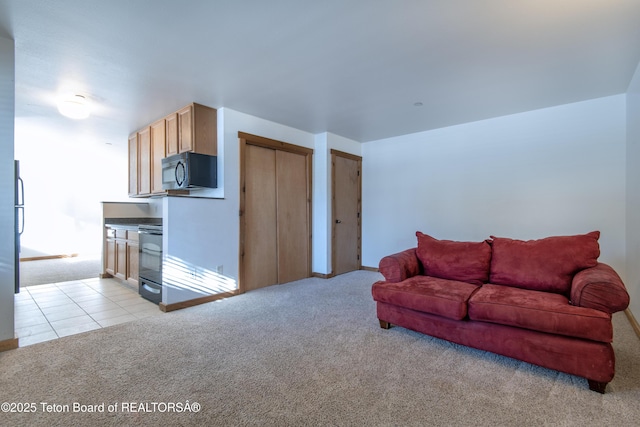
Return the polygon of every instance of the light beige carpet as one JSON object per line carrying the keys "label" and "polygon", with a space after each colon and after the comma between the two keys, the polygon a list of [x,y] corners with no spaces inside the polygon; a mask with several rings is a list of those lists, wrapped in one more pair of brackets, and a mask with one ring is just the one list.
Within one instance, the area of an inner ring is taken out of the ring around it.
{"label": "light beige carpet", "polygon": [[[314,426],[338,425],[353,426],[507,426],[640,425],[640,342],[621,312],[614,317],[617,375],[603,396],[589,390],[585,380],[496,355],[459,346],[400,328],[380,330],[370,292],[371,283],[382,277],[377,273],[358,271],[327,280],[314,278],[251,292],[233,298],[70,337],[0,353],[0,401],[18,404],[35,403],[35,413],[0,412],[0,425],[95,426],[103,425]],[[98,405],[98,413],[73,412],[74,404]],[[47,413],[41,403],[55,404],[62,413]],[[188,412],[170,411],[171,407],[185,409],[188,400]]]}
{"label": "light beige carpet", "polygon": [[86,279],[91,278],[97,278],[102,271],[101,259],[99,255],[92,255],[88,256],[83,256],[62,258],[27,261],[20,262],[20,282],[21,288],[30,286]]}

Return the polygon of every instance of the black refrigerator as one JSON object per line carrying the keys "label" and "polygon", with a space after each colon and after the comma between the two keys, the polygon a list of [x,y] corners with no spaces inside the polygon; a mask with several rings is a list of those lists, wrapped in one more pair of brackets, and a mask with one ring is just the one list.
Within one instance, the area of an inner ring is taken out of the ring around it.
{"label": "black refrigerator", "polygon": [[20,293],[20,248],[21,246],[20,239],[24,229],[24,183],[20,176],[20,165],[18,160],[15,160],[14,172],[15,192],[14,200],[15,208],[14,222],[15,224],[15,258],[14,262],[15,272],[15,293]]}

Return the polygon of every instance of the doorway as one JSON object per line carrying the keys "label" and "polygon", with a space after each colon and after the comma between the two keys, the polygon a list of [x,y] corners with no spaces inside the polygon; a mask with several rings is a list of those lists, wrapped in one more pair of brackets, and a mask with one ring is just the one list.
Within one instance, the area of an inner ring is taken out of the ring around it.
{"label": "doorway", "polygon": [[337,275],[361,269],[361,181],[362,157],[335,150],[331,150],[332,180],[332,275]]}
{"label": "doorway", "polygon": [[313,150],[279,141],[239,132],[240,148],[240,217],[240,252],[239,291],[244,292],[272,285],[279,284],[310,277],[311,273],[311,198],[312,178],[311,171]]}

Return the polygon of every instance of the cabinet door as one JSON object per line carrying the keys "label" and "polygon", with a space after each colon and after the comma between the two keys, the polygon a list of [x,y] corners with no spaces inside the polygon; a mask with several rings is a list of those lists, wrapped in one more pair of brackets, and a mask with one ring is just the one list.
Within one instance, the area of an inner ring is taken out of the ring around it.
{"label": "cabinet door", "polygon": [[129,137],[128,144],[129,177],[129,187],[128,192],[129,196],[136,196],[138,193],[138,151],[137,134],[134,134]]}
{"label": "cabinet door", "polygon": [[150,145],[151,151],[150,155],[151,159],[150,166],[150,173],[151,177],[150,182],[150,190],[151,194],[163,193],[162,184],[162,160],[165,156],[165,120],[163,119],[151,125],[150,130]]}
{"label": "cabinet door", "polygon": [[115,272],[114,276],[122,280],[126,280],[127,272],[127,252],[126,247],[127,245],[126,240],[119,240],[119,239],[115,241],[115,251],[116,257],[115,268]]}
{"label": "cabinet door", "polygon": [[138,132],[138,195],[148,195],[151,191],[151,145],[150,128],[147,128]]}
{"label": "cabinet door", "polygon": [[107,239],[105,245],[105,254],[104,258],[105,266],[105,272],[113,276],[115,274],[116,256],[116,250],[115,239]]}
{"label": "cabinet door", "polygon": [[184,152],[193,151],[194,144],[193,137],[193,106],[190,105],[177,112],[178,120],[178,147],[180,153]]}
{"label": "cabinet door", "polygon": [[178,115],[175,113],[170,115],[165,118],[166,127],[166,156],[178,154]]}
{"label": "cabinet door", "polygon": [[210,155],[217,155],[217,112],[215,109],[194,103],[193,105],[192,128],[193,141],[192,146],[192,151],[198,153]]}
{"label": "cabinet door", "polygon": [[139,245],[137,242],[127,241],[127,258],[128,264],[126,281],[134,286],[138,286],[139,266]]}

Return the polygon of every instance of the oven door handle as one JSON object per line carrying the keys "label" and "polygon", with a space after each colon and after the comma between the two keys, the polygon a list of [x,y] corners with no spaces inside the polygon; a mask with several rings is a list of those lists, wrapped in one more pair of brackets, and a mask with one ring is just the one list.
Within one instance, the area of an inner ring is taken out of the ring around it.
{"label": "oven door handle", "polygon": [[162,254],[162,250],[155,250],[147,248],[145,248],[144,246],[140,248],[140,252],[146,254],[148,254],[154,256],[161,256]]}
{"label": "oven door handle", "polygon": [[147,291],[154,294],[159,294],[161,293],[161,289],[153,288],[144,283],[142,286],[145,290],[146,291]]}

